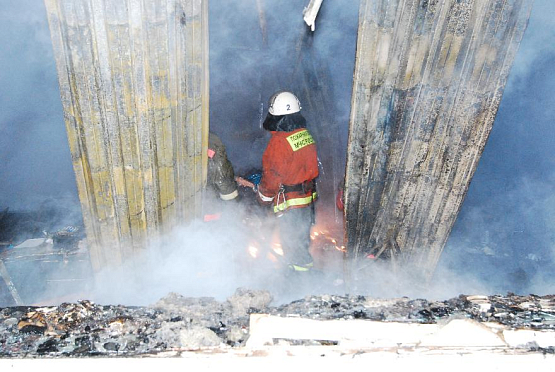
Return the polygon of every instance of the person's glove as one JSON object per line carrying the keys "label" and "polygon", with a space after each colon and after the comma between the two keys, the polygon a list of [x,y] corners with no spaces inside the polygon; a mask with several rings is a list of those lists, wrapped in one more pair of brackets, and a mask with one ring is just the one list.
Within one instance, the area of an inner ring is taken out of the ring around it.
{"label": "person's glove", "polygon": [[235,177],[236,182],[241,186],[246,187],[252,188],[255,193],[258,189],[258,186],[260,182],[262,177],[262,173],[254,173],[247,177],[246,179],[241,177]]}
{"label": "person's glove", "polygon": [[259,185],[261,181],[262,175],[261,173],[254,173],[247,177],[247,180],[251,182],[256,186],[258,186]]}

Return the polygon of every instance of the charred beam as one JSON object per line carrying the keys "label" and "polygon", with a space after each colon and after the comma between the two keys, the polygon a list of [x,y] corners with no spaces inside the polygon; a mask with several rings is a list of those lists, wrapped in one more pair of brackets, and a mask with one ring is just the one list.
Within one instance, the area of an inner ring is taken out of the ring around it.
{"label": "charred beam", "polygon": [[527,25],[532,5],[532,0],[412,0],[408,1],[361,0],[359,30],[353,92],[346,176],[346,219],[349,255],[356,259],[385,248],[392,255],[398,255],[402,262],[418,265],[428,276],[433,272],[466,194],[494,121],[512,63]]}

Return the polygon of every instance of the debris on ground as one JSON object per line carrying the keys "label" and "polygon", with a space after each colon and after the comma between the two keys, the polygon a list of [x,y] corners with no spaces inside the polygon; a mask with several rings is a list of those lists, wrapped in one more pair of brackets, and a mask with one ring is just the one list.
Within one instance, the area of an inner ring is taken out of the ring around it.
{"label": "debris on ground", "polygon": [[535,330],[555,330],[555,296],[519,296],[514,294],[489,296],[461,296],[444,301],[402,298],[396,299],[379,299],[362,296],[309,296],[285,305],[271,307],[272,295],[265,291],[254,291],[240,288],[227,301],[219,302],[212,298],[188,298],[172,292],[150,307],[137,307],[117,305],[98,305],[86,300],[75,303],[65,303],[55,307],[8,307],[0,309],[0,357],[18,357],[127,356],[150,355],[167,351],[197,350],[208,347],[236,348],[244,346],[249,336],[249,314],[262,313],[283,317],[298,317],[321,320],[346,319],[362,319],[386,322],[432,324],[455,318],[471,319],[480,322],[495,322],[514,329]]}

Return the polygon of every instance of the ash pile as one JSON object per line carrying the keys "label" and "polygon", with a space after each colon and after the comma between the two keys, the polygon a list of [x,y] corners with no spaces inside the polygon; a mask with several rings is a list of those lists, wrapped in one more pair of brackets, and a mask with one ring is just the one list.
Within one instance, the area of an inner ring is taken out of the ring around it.
{"label": "ash pile", "polygon": [[[86,301],[62,304],[56,307],[9,307],[0,309],[0,357],[71,357],[152,355],[170,351],[191,351],[209,348],[239,348],[244,346],[249,336],[249,315],[257,312],[283,317],[297,317],[321,320],[348,319],[365,319],[374,321],[431,324],[454,318],[466,318],[481,322],[496,322],[514,329],[541,330],[555,330],[555,296],[520,296],[512,294],[505,296],[461,296],[444,301],[413,300],[408,298],[390,299],[379,299],[361,296],[312,296],[277,307],[270,306],[273,298],[269,292],[238,289],[235,294],[222,303],[212,298],[187,298],[172,292],[150,307],[105,306]],[[555,350],[543,350],[552,354]]]}

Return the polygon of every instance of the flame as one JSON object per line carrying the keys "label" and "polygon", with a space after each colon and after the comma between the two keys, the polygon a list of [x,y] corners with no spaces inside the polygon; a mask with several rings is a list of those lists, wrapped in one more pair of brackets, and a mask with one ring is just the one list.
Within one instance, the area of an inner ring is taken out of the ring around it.
{"label": "flame", "polygon": [[346,252],[345,246],[340,243],[341,240],[337,239],[331,235],[329,231],[315,226],[313,231],[310,237],[312,241],[317,240],[322,243],[327,243],[322,245],[324,250],[328,249],[325,247],[333,246],[337,250],[342,252]]}
{"label": "flame", "polygon": [[253,258],[257,258],[258,256],[258,248],[253,245],[249,245],[248,249],[249,253]]}
{"label": "flame", "polygon": [[278,260],[272,253],[268,253],[267,256],[268,259],[274,263],[277,263],[278,261]]}
{"label": "flame", "polygon": [[281,256],[285,255],[284,254],[282,247],[280,243],[274,243],[272,248],[275,253]]}

